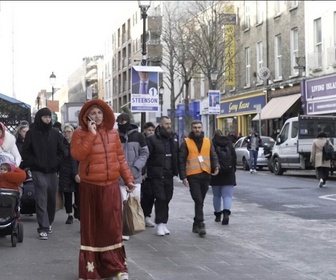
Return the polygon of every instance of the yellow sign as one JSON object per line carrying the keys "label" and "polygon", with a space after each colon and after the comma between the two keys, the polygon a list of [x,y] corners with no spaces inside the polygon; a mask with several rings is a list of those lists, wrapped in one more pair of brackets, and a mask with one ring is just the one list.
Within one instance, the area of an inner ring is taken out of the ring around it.
{"label": "yellow sign", "polygon": [[[225,35],[225,67],[226,85],[229,86],[235,86],[236,84],[236,62],[235,55],[236,57],[235,40],[235,26],[236,22],[231,21],[231,22],[226,21],[226,24],[224,25]],[[234,10],[233,6],[228,6],[225,11],[226,15],[227,16],[232,15],[232,17],[230,18],[236,18],[233,16],[234,14]]]}

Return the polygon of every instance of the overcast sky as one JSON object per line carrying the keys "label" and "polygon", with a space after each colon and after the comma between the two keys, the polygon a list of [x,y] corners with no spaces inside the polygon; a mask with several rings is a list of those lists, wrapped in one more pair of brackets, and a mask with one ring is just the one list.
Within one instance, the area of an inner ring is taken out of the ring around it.
{"label": "overcast sky", "polygon": [[121,21],[120,17],[130,16],[128,11],[137,7],[137,1],[15,1],[1,1],[0,20],[0,93],[10,96],[14,93],[17,99],[32,105],[39,91],[43,89],[51,91],[49,77],[52,71],[57,75],[56,87],[60,87],[67,82],[67,77],[81,65],[83,56],[104,55],[104,43],[112,33]]}

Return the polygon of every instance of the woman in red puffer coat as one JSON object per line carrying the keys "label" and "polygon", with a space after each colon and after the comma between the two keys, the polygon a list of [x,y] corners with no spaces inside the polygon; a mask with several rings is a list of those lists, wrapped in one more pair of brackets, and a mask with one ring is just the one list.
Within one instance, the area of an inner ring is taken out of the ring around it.
{"label": "woman in red puffer coat", "polygon": [[79,188],[80,206],[81,244],[79,258],[79,279],[99,279],[117,276],[117,279],[128,280],[125,250],[122,241],[122,208],[120,191],[118,180],[121,175],[130,193],[135,188],[133,176],[125,159],[118,133],[114,128],[115,119],[113,111],[104,101],[96,99],[89,101],[83,105],[79,115],[79,126],[74,132],[71,143],[71,156],[79,162],[79,170],[80,184]]}

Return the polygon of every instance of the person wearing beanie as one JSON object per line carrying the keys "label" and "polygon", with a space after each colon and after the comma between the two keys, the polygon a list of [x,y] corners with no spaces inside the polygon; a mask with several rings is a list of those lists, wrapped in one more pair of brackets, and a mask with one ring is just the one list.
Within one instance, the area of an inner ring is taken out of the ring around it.
{"label": "person wearing beanie", "polygon": [[131,192],[135,189],[134,179],[126,161],[118,133],[114,128],[115,116],[110,106],[102,100],[94,99],[87,102],[82,106],[78,118],[79,127],[74,132],[70,143],[71,156],[79,162],[79,170],[78,174],[80,179],[79,192],[80,200],[80,241],[79,264],[79,279],[109,279],[128,280],[126,252],[122,239],[122,203],[118,181],[120,176],[125,183],[127,192]]}
{"label": "person wearing beanie", "polygon": [[[155,223],[153,223],[151,219],[151,215],[154,204],[154,196],[151,189],[150,184],[148,184],[148,180],[146,180],[146,166],[143,170],[142,174],[143,176],[143,180],[141,186],[141,204],[144,214],[146,227],[155,227]],[[151,122],[146,122],[143,127],[145,137],[147,137],[154,134],[155,130],[155,125]]]}
{"label": "person wearing beanie", "polygon": [[0,184],[1,188],[10,189],[18,191],[20,186],[26,179],[26,172],[18,167],[16,167],[13,163],[9,162],[3,162],[0,166]]}
{"label": "person wearing beanie", "polygon": [[58,132],[58,130],[52,128],[51,115],[50,109],[45,107],[41,109],[36,113],[33,126],[27,131],[24,143],[22,149],[22,163],[20,167],[23,169],[28,168],[30,169],[35,189],[36,207],[36,216],[38,224],[38,230],[40,240],[47,240],[49,235],[52,231],[52,224],[54,220],[56,209],[56,194],[58,186],[58,172],[65,156],[66,156],[66,148],[64,147],[62,134]]}
{"label": "person wearing beanie", "polygon": [[[145,137],[138,129],[138,126],[130,123],[130,116],[126,113],[121,113],[117,118],[118,129],[120,141],[121,141],[126,160],[131,170],[134,180],[136,188],[133,192],[133,196],[137,197],[141,200],[140,196],[141,192],[142,174],[143,169],[146,164],[149,153]],[[120,190],[121,188],[122,201],[126,200],[127,197],[126,186],[121,178],[119,181]],[[123,236],[124,241],[130,238],[127,236]]]}

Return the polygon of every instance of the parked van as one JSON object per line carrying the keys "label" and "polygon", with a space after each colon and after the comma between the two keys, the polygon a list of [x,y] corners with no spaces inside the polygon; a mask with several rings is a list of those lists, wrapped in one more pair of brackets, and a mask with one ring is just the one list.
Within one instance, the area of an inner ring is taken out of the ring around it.
{"label": "parked van", "polygon": [[322,131],[326,133],[332,144],[336,143],[336,116],[330,116],[300,115],[300,116],[291,118],[286,121],[277,137],[275,145],[273,147],[271,161],[272,159],[273,170],[275,175],[282,175],[287,170],[295,169],[304,170],[314,169],[313,165],[310,161],[310,157],[312,145],[318,134],[318,133]]}

